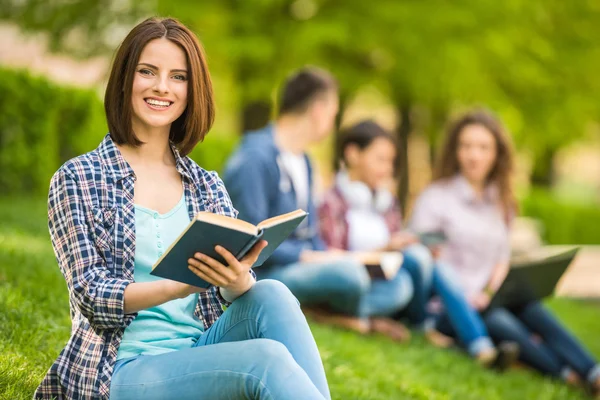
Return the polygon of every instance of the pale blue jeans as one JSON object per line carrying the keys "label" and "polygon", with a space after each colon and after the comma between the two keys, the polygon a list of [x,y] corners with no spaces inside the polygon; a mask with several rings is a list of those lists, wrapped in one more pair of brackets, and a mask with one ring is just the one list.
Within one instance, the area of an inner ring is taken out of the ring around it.
{"label": "pale blue jeans", "polygon": [[279,399],[293,400],[318,399],[331,399],[322,362],[310,329],[296,299],[282,283],[271,280],[259,281],[249,292],[234,301],[217,322],[204,332],[192,348],[156,355],[138,356],[117,361],[112,377],[110,400],[131,399],[181,400],[256,399],[266,400]]}

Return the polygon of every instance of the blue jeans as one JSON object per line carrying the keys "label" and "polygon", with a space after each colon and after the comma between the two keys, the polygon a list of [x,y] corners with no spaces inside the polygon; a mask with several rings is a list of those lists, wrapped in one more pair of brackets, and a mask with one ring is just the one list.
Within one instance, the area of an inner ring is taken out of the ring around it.
{"label": "blue jeans", "polygon": [[475,356],[484,350],[494,347],[483,320],[477,311],[469,304],[459,283],[458,277],[454,273],[448,266],[438,264],[434,270],[433,283],[433,292],[439,296],[444,306],[444,311],[442,315],[437,318],[436,327],[440,332],[451,336],[455,336],[471,355]]}
{"label": "blue jeans", "polygon": [[234,301],[216,323],[203,333],[192,348],[151,356],[138,356],[117,361],[111,381],[110,400],[139,398],[160,400],[169,399],[183,400],[188,399],[331,399],[322,363],[314,340],[296,299],[285,286],[275,280],[260,281],[248,292]]}
{"label": "blue jeans", "polygon": [[[522,361],[542,372],[555,377],[564,377],[565,373],[571,369],[575,371],[581,377],[592,381],[600,377],[600,367],[592,356],[576,338],[562,326],[560,322],[539,302],[533,302],[522,306],[509,309],[505,308],[495,308],[488,310],[483,314],[485,322],[493,338],[499,340],[511,340],[516,342],[520,345]],[[534,333],[542,337],[541,343],[531,337]]]}
{"label": "blue jeans", "polygon": [[413,294],[413,285],[408,273],[401,268],[394,279],[388,281],[376,279],[372,281],[363,265],[351,259],[343,259],[325,263],[296,263],[283,266],[273,266],[265,269],[257,268],[256,273],[260,279],[268,278],[283,282],[299,300],[302,305],[311,305],[324,304],[334,311],[359,317],[382,316],[388,316],[404,308],[411,299]]}
{"label": "blue jeans", "polygon": [[401,271],[406,271],[410,276],[414,288],[412,297],[405,310],[402,314],[408,318],[410,322],[420,328],[424,328],[428,316],[426,308],[428,302],[430,298],[434,272],[433,261],[430,251],[424,246],[420,244],[416,244],[408,247],[402,252],[404,257]]}

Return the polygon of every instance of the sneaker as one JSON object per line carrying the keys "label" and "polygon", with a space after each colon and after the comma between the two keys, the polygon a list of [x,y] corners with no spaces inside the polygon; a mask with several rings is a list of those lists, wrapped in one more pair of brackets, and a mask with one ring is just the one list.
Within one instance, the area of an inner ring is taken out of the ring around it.
{"label": "sneaker", "polygon": [[442,333],[435,329],[429,329],[424,332],[425,339],[435,347],[440,348],[446,349],[452,347],[455,343],[453,338]]}
{"label": "sneaker", "polygon": [[491,366],[493,368],[501,372],[504,371],[510,367],[519,359],[520,349],[518,344],[514,342],[510,341],[502,341],[498,346],[498,355],[496,359]]}
{"label": "sneaker", "polygon": [[400,342],[405,342],[409,340],[411,336],[410,332],[403,324],[399,322],[389,318],[377,317],[372,317],[370,320],[371,333],[379,333],[384,335],[395,341]]}
{"label": "sneaker", "polygon": [[485,367],[492,367],[494,363],[498,357],[498,349],[491,347],[483,350],[478,353],[475,357],[476,362],[481,365]]}
{"label": "sneaker", "polygon": [[307,308],[303,307],[302,310],[305,315],[317,322],[356,332],[362,334],[366,334],[370,332],[370,326],[368,321],[360,318],[332,312],[319,308]]}

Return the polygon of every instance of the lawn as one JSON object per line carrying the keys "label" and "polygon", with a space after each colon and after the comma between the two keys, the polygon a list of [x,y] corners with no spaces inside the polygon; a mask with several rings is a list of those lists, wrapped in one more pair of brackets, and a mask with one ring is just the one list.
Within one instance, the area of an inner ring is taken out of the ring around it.
{"label": "lawn", "polygon": [[[313,323],[312,328],[322,354],[334,399],[562,399],[586,399],[581,392],[526,370],[512,370],[502,375],[481,369],[458,351],[444,351],[433,348],[417,336],[408,344],[399,345],[379,336],[366,338]],[[46,227],[45,201],[24,199],[0,199],[0,308],[0,399],[29,399],[37,385],[69,337],[70,325],[66,287],[55,261]],[[600,355],[600,307],[596,304],[577,302],[572,300],[556,299],[547,303],[582,339],[596,355]]]}

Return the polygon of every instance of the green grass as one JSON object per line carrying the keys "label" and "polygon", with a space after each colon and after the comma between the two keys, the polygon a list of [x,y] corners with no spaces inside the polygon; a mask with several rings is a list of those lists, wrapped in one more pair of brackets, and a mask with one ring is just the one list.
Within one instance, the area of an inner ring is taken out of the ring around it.
{"label": "green grass", "polygon": [[[355,334],[313,324],[312,328],[322,354],[334,399],[562,399],[585,399],[581,392],[527,370],[513,370],[501,375],[479,368],[467,357],[457,351],[444,351],[433,348],[417,336],[408,344],[399,345],[381,337],[361,337]],[[0,199],[0,308],[0,399],[29,399],[41,379],[69,337],[70,327],[66,286],[55,261],[46,227],[45,201],[24,199]],[[600,305],[556,298],[548,305],[571,327],[596,355],[600,355]]]}

